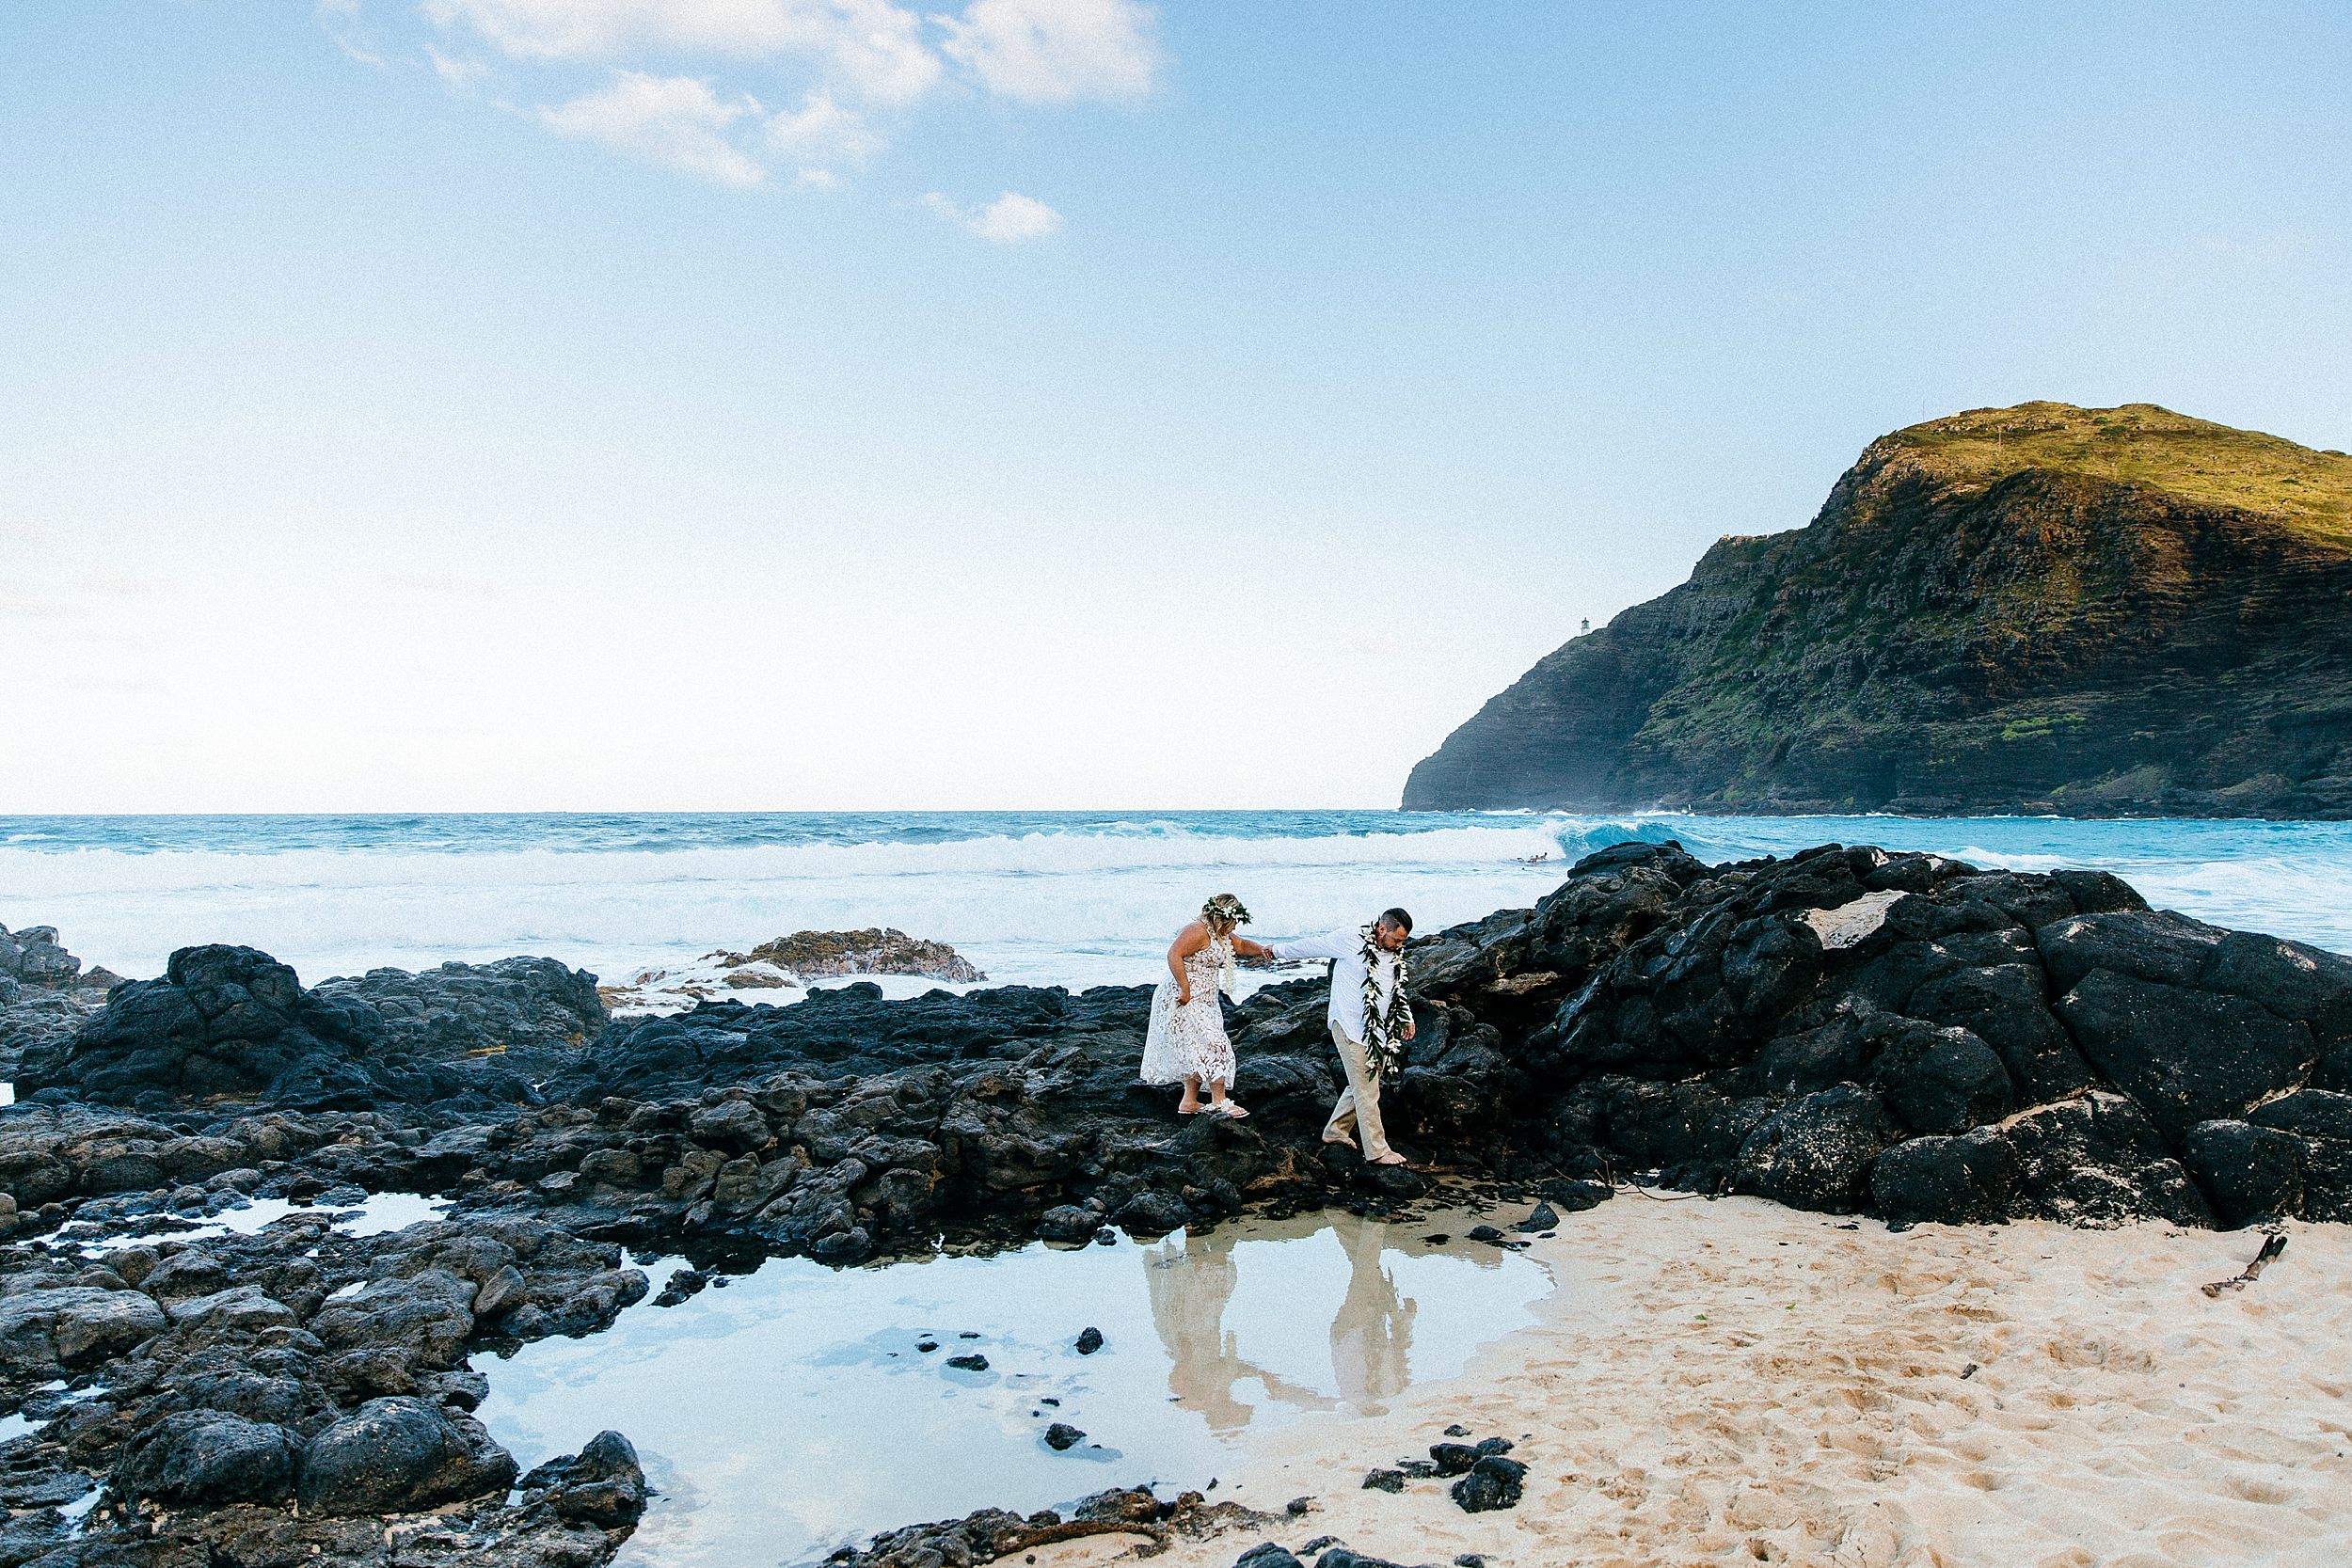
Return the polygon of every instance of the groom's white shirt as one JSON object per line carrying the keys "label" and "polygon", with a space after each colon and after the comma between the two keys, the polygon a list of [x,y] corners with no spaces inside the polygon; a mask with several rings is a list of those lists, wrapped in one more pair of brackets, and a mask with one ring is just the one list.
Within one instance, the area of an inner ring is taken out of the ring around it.
{"label": "groom's white shirt", "polygon": [[[1363,927],[1346,927],[1319,936],[1266,944],[1278,959],[1328,959],[1332,961],[1328,1021],[1349,1037],[1361,1043],[1365,1037],[1363,986],[1366,969],[1362,951],[1365,934]],[[1383,952],[1375,982],[1384,1013],[1393,999],[1398,967],[1396,957]]]}

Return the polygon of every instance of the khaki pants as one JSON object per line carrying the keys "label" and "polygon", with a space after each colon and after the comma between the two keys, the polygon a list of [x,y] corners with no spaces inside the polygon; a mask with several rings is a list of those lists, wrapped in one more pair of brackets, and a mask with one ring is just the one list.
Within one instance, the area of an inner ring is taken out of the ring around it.
{"label": "khaki pants", "polygon": [[1324,1131],[1326,1139],[1355,1142],[1353,1134],[1360,1129],[1362,1152],[1367,1160],[1376,1160],[1391,1152],[1384,1134],[1379,1107],[1380,1079],[1368,1064],[1364,1046],[1333,1023],[1330,1032],[1345,1075],[1346,1086],[1339,1097]]}

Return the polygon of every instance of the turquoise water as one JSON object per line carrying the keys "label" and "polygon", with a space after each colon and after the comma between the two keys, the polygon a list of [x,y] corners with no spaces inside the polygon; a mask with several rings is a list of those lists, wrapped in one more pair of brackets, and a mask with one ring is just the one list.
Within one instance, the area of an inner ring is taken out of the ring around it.
{"label": "turquoise water", "polygon": [[564,814],[328,816],[0,817],[0,924],[56,924],[77,954],[128,975],[156,973],[172,947],[206,941],[246,942],[287,958],[310,980],[373,968],[545,952],[612,978],[799,929],[883,925],[954,943],[1000,981],[1080,985],[1149,981],[1170,934],[1209,894],[1232,890],[1252,908],[1262,935],[1329,928],[1401,902],[1428,928],[1540,898],[1573,859],[1613,841],[1677,838],[1710,861],[1783,852],[1832,840],[1940,851],[1989,866],[2096,866],[2122,874],[2159,906],[2352,951],[2352,824],[2240,821],[2072,821],[2040,818],[1773,818],[1283,811],[1184,813]]}

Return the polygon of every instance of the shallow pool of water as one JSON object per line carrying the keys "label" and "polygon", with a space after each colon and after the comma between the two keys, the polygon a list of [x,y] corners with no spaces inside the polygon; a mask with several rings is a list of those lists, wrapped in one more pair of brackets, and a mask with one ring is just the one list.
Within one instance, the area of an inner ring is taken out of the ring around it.
{"label": "shallow pool of water", "polygon": [[87,1253],[103,1253],[165,1242],[187,1243],[230,1234],[257,1235],[269,1225],[294,1214],[327,1213],[337,1227],[355,1237],[389,1233],[441,1217],[451,1205],[449,1199],[408,1193],[385,1192],[369,1195],[358,1204],[336,1206],[297,1204],[282,1198],[254,1198],[175,1229],[109,1235],[87,1233],[92,1227],[69,1224],[60,1233],[60,1239]]}
{"label": "shallow pool of water", "polygon": [[[1457,1375],[1479,1348],[1527,1324],[1553,1280],[1533,1259],[1477,1243],[1428,1244],[1432,1231],[1460,1233],[1470,1221],[1384,1223],[1336,1212],[1279,1221],[1248,1221],[1156,1243],[929,1259],[845,1271],[783,1259],[674,1307],[636,1306],[602,1335],[529,1344],[505,1360],[477,1359],[491,1386],[480,1416],[526,1468],[612,1427],[630,1436],[660,1496],[619,1561],[633,1568],[762,1568],[803,1561],[882,1528],[997,1506],[1034,1511],[1115,1485],[1202,1486],[1232,1464],[1245,1433],[1311,1413],[1376,1414],[1410,1384]],[[1044,1441],[1056,1420],[1087,1433],[1065,1452]],[[1105,1338],[1100,1352],[1081,1356],[1073,1342],[1089,1326]],[[984,1371],[949,1368],[948,1357],[984,1355]]]}

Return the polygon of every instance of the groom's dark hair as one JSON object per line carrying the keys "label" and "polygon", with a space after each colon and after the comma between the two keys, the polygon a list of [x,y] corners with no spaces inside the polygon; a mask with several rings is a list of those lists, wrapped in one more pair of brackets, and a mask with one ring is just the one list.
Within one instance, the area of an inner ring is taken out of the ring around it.
{"label": "groom's dark hair", "polygon": [[1382,912],[1377,923],[1397,928],[1409,935],[1413,927],[1413,919],[1405,909],[1392,907]]}

